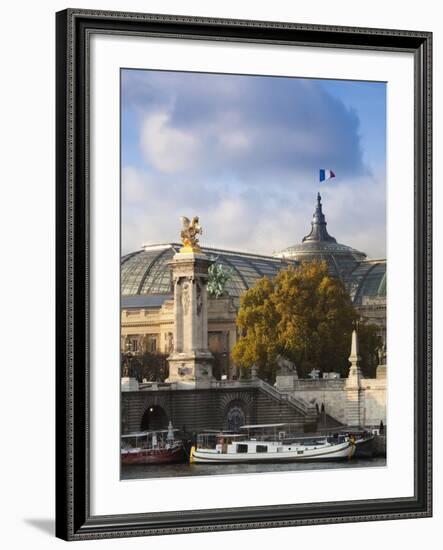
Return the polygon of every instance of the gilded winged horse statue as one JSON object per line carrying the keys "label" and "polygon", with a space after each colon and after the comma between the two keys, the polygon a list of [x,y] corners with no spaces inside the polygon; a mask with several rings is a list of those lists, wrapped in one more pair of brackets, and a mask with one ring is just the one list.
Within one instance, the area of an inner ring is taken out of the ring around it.
{"label": "gilded winged horse statue", "polygon": [[202,233],[202,229],[199,223],[199,216],[194,216],[191,220],[183,215],[180,219],[182,223],[181,236],[183,247],[180,251],[183,252],[200,252],[201,250],[197,236]]}

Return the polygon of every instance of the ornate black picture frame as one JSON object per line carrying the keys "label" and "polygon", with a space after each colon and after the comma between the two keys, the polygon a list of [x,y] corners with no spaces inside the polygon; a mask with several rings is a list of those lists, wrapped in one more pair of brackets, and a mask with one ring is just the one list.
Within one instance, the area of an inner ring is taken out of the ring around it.
{"label": "ornate black picture frame", "polygon": [[[56,139],[56,254],[56,328],[56,535],[65,540],[168,534],[194,532],[428,517],[432,514],[431,411],[431,348],[432,344],[431,263],[432,259],[431,220],[432,203],[431,192],[432,34],[427,32],[311,25],[291,23],[235,20],[70,9],[57,13],[56,56],[57,80]],[[89,41],[93,33],[148,36],[310,46],[321,48],[346,48],[413,53],[415,70],[415,206],[415,392],[414,396],[415,424],[415,489],[413,497],[341,502],[321,502],[309,504],[278,505],[137,514],[123,513],[111,516],[92,516],[90,512],[89,427],[89,267],[90,263],[89,240]]]}

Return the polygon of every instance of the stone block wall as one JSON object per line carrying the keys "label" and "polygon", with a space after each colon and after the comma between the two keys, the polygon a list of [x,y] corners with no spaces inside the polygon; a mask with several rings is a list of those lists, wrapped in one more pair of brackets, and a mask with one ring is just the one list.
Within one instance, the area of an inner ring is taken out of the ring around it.
{"label": "stone block wall", "polygon": [[320,411],[322,403],[324,404],[325,412],[336,419],[341,423],[345,423],[345,404],[344,393],[345,379],[299,379],[294,381],[293,393],[294,397],[299,398],[318,406]]}
{"label": "stone block wall", "polygon": [[144,413],[151,407],[160,407],[165,415],[165,428],[168,420],[172,422],[174,427],[180,429],[185,427],[186,431],[195,432],[210,429],[220,430],[227,429],[227,412],[233,406],[240,406],[244,413],[244,420],[245,424],[291,423],[301,431],[312,431],[316,429],[316,418],[304,416],[297,412],[286,402],[279,402],[256,387],[227,389],[222,388],[183,390],[161,389],[153,391],[126,391],[121,393],[121,409],[122,433],[136,432],[142,428],[141,424]]}
{"label": "stone block wall", "polygon": [[323,403],[326,413],[343,424],[350,424],[353,420],[348,416],[352,413],[353,419],[358,418],[361,425],[366,427],[379,426],[381,419],[386,426],[386,405],[387,393],[386,376],[373,379],[360,379],[360,386],[359,391],[346,389],[346,379],[300,379],[285,377],[284,384],[280,385],[277,382],[277,388],[314,405],[318,405],[320,411]]}
{"label": "stone block wall", "polygon": [[362,398],[361,414],[365,425],[370,426],[379,426],[381,419],[386,426],[387,421],[386,417],[387,397],[386,379],[379,379],[361,379],[362,391],[361,389]]}

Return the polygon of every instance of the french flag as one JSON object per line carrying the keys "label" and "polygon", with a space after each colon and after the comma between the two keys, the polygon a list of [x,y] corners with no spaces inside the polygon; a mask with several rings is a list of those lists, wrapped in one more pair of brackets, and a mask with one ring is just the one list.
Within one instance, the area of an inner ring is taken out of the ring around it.
{"label": "french flag", "polygon": [[322,182],[326,180],[331,179],[336,177],[335,173],[331,170],[325,169],[320,169],[319,172],[319,181]]}

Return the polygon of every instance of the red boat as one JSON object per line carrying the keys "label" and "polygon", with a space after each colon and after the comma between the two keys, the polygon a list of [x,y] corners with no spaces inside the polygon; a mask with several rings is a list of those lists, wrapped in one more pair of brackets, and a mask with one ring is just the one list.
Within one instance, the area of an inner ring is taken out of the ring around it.
{"label": "red boat", "polygon": [[157,464],[181,462],[185,458],[183,446],[181,440],[176,440],[173,433],[179,430],[173,430],[171,424],[167,430],[146,431],[122,435],[121,440],[121,461],[123,465],[144,464]]}

